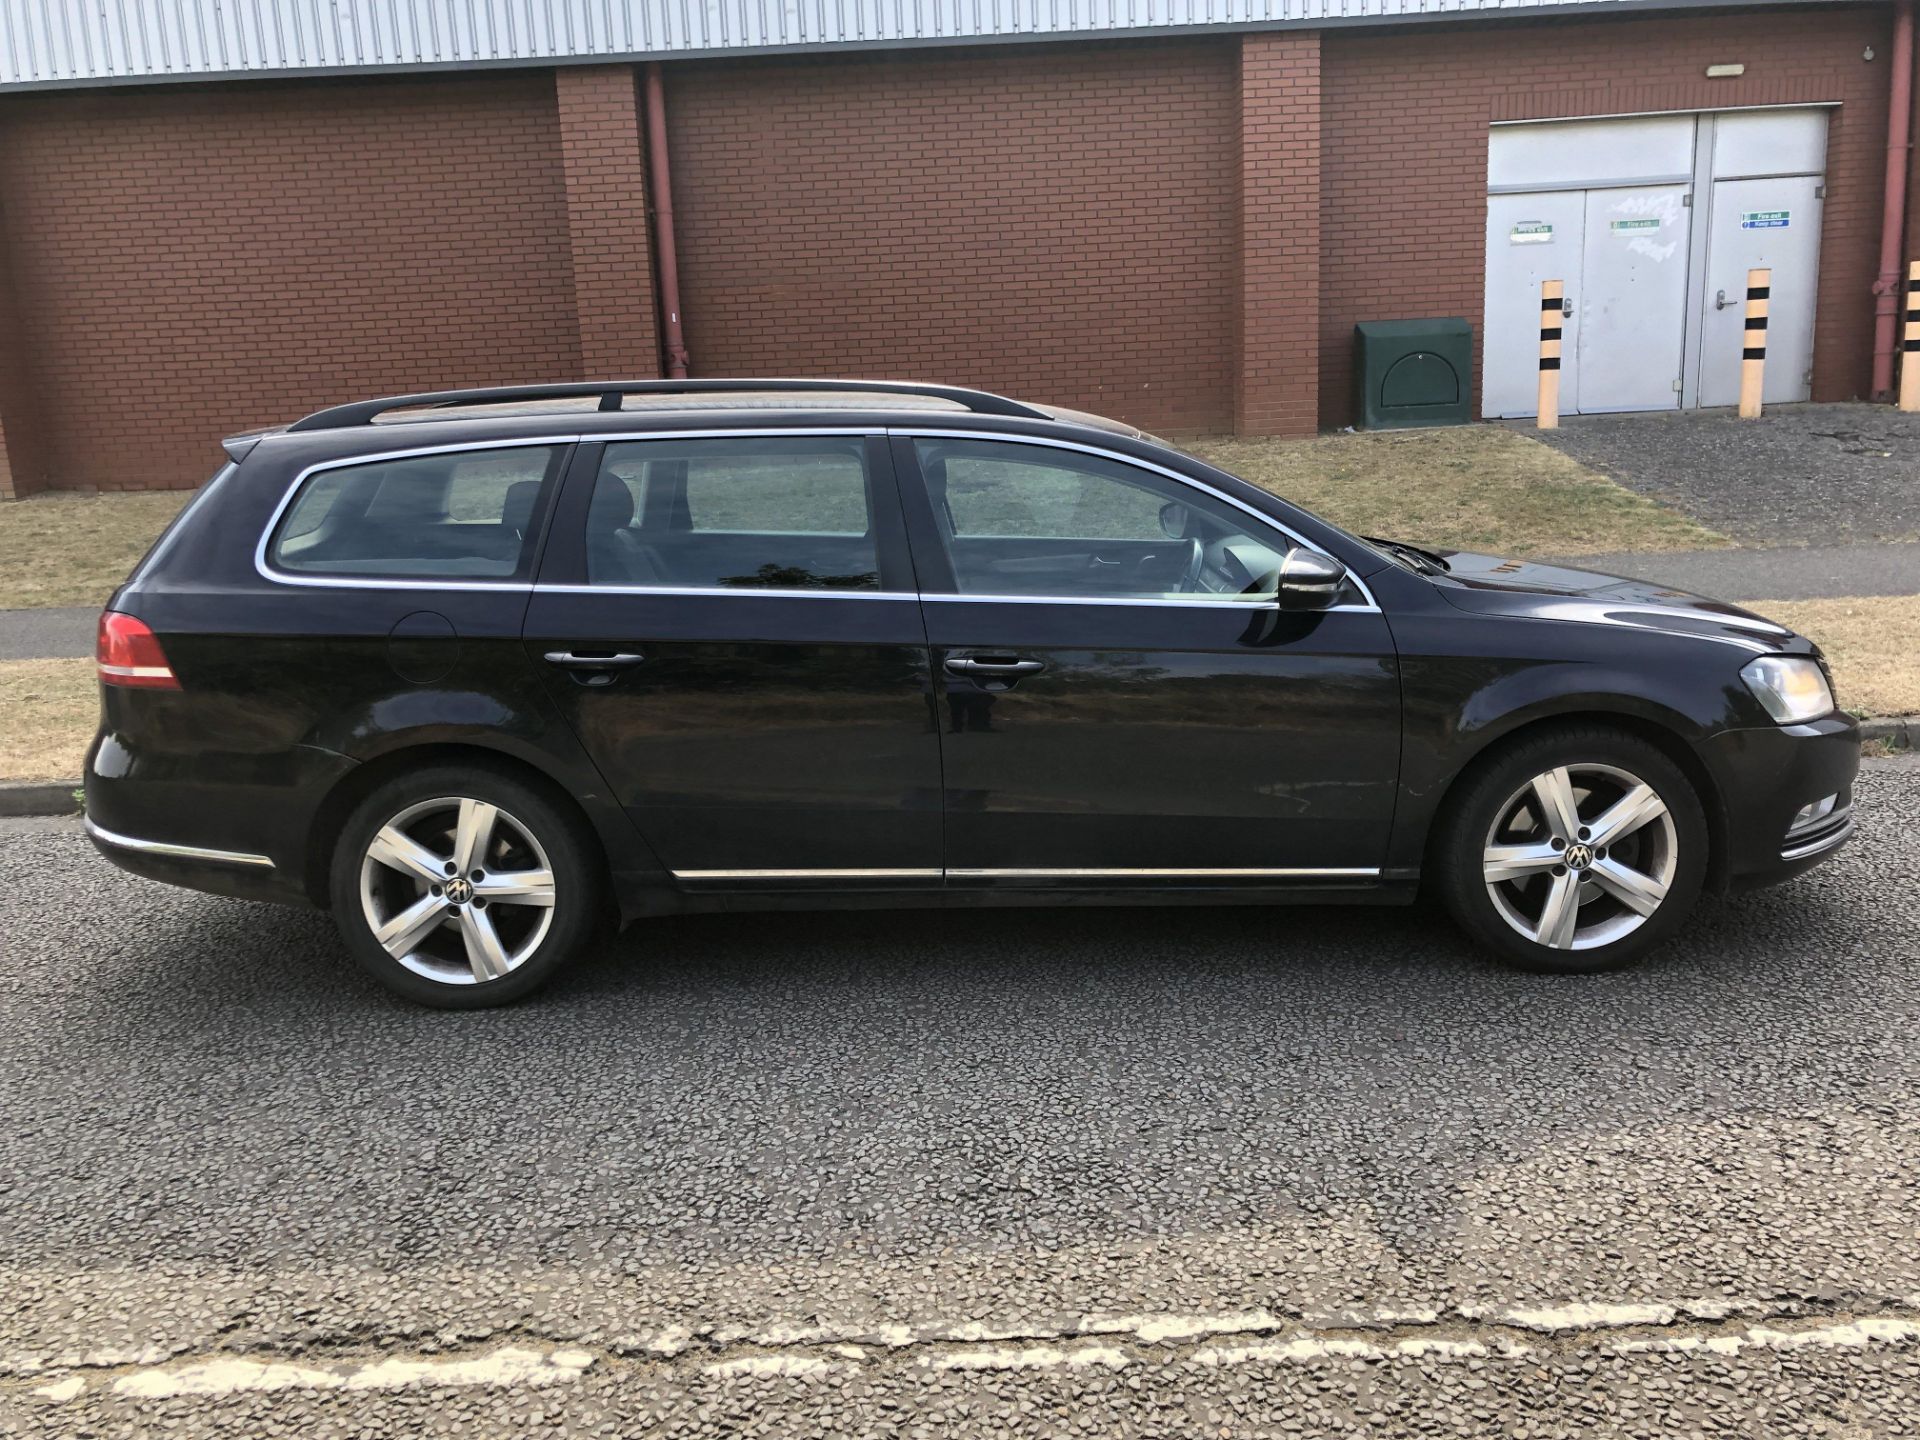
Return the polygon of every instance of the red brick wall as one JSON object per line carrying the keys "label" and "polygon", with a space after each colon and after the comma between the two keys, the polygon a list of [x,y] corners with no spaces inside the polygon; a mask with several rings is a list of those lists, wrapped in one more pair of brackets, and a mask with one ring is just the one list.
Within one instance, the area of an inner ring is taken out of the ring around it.
{"label": "red brick wall", "polygon": [[33,397],[15,293],[4,247],[0,245],[0,499],[17,498],[45,488],[48,478],[39,443],[39,418]]}
{"label": "red brick wall", "polygon": [[563,67],[554,72],[580,353],[578,374],[583,378],[612,379],[643,378],[660,374],[647,202],[648,189],[636,73],[632,66]]}
{"label": "red brick wall", "polygon": [[[1326,32],[1323,43],[1320,420],[1331,427],[1350,420],[1352,326],[1362,319],[1466,316],[1479,332],[1482,315],[1487,137],[1489,121],[1808,102],[1841,102],[1831,117],[1814,363],[1814,398],[1828,400],[1864,395],[1870,378],[1873,279],[1876,272],[1886,114],[1888,10],[1880,7],[1666,16]],[[1709,81],[1703,74],[1708,63],[1744,62],[1743,78]],[[1861,61],[1869,44],[1880,60]]]}
{"label": "red brick wall", "polygon": [[1245,36],[1240,69],[1239,268],[1239,345],[1235,376],[1235,429],[1243,434],[1312,433],[1317,423],[1316,348],[1321,290],[1321,34],[1314,30]]}
{"label": "red brick wall", "polygon": [[666,72],[684,308],[695,374],[903,375],[993,387],[1022,397],[1092,409],[1169,431],[1231,428],[1235,331],[1236,41],[1024,47],[979,52],[906,52],[806,63],[779,61],[676,65]]}
{"label": "red brick wall", "polygon": [[580,365],[552,71],[427,80],[264,84],[9,97],[0,108],[0,217],[19,305],[21,329],[5,341],[27,357],[45,439],[43,464],[60,487],[151,488],[199,484],[218,464],[217,437],[349,398],[451,384],[570,378]]}

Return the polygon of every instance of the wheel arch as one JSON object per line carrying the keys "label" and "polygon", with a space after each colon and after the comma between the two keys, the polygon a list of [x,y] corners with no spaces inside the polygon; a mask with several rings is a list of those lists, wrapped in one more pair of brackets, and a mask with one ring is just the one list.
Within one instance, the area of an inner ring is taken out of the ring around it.
{"label": "wheel arch", "polygon": [[601,894],[610,897],[615,862],[604,828],[566,785],[545,769],[522,756],[500,748],[461,740],[426,740],[385,749],[346,772],[323,797],[309,825],[302,885],[310,900],[322,909],[329,908],[329,876],[334,850],[348,817],[368,795],[398,774],[436,764],[465,765],[506,775],[536,788],[579,825],[600,867]]}
{"label": "wheel arch", "polygon": [[1652,745],[1673,762],[1694,788],[1706,821],[1708,833],[1708,862],[1704,889],[1715,894],[1725,890],[1728,882],[1729,846],[1727,809],[1719,786],[1680,726],[1639,710],[1584,708],[1533,716],[1490,735],[1445,783],[1429,817],[1422,852],[1422,874],[1433,873],[1435,848],[1440,842],[1445,818],[1464,786],[1508,750],[1548,731],[1585,725],[1613,728]]}

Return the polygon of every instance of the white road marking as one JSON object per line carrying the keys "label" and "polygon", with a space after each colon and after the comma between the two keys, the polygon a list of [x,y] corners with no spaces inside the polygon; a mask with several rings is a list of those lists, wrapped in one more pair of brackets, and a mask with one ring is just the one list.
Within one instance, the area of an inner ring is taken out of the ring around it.
{"label": "white road marking", "polygon": [[390,1357],[355,1367],[330,1367],[251,1359],[242,1356],[222,1357],[175,1367],[153,1367],[116,1378],[111,1387],[115,1395],[148,1399],[285,1390],[379,1390],[465,1386],[536,1386],[571,1380],[593,1363],[592,1355],[574,1348],[543,1352],[507,1347],[480,1356],[451,1359]]}

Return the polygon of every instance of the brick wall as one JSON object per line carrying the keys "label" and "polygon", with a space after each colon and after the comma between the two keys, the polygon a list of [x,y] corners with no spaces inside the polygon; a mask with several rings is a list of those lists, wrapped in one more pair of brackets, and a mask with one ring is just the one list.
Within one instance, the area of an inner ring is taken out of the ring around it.
{"label": "brick wall", "polygon": [[661,374],[647,205],[647,180],[636,72],[632,66],[563,67],[554,72],[565,187],[574,302],[579,333],[579,377],[600,379],[653,377]]}
{"label": "brick wall", "polygon": [[580,364],[552,71],[454,79],[270,84],[8,97],[0,109],[0,216],[20,314],[6,345],[27,358],[45,443],[38,461],[59,486],[117,489],[196,485],[216,468],[218,436],[290,418],[334,400],[448,384],[571,378]]}
{"label": "brick wall", "polygon": [[5,248],[0,244],[0,499],[18,498],[45,488],[49,477],[40,453],[38,411],[33,396],[19,312]]}
{"label": "brick wall", "polygon": [[905,375],[987,386],[1035,400],[1078,406],[1176,432],[1232,426],[1237,138],[1234,40],[1167,44],[1081,45],[889,54],[804,63],[771,61],[673,66],[667,73],[683,301],[695,374]]}
{"label": "brick wall", "polygon": [[1317,419],[1316,343],[1321,295],[1321,34],[1312,30],[1246,36],[1241,50],[1240,91],[1238,351],[1235,373],[1234,429],[1243,434],[1313,433]]}
{"label": "brick wall", "polygon": [[[1876,272],[1886,115],[1888,12],[1884,6],[1819,10],[1607,19],[1326,32],[1323,43],[1320,419],[1327,426],[1350,420],[1352,326],[1361,319],[1467,316],[1478,333],[1482,317],[1487,129],[1491,121],[1812,102],[1841,102],[1831,117],[1814,358],[1814,398],[1830,400],[1865,394],[1871,373],[1872,281]],[[1729,60],[1747,65],[1739,79],[1706,80],[1705,66]],[[1872,64],[1860,57],[1869,44],[1880,58]]]}

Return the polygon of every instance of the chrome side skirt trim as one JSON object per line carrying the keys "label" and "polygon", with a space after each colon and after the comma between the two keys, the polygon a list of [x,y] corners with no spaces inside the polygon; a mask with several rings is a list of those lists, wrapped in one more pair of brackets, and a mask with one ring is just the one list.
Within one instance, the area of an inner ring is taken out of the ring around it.
{"label": "chrome side skirt trim", "polygon": [[139,853],[166,857],[274,869],[274,860],[264,855],[236,852],[128,837],[106,830],[88,817],[84,822],[87,833],[102,844]]}
{"label": "chrome side skirt trim", "polygon": [[1136,879],[1377,879],[1380,873],[1377,868],[1060,868],[1038,869],[1012,868],[964,868],[946,870],[947,877],[958,879]]}
{"label": "chrome side skirt trim", "polygon": [[724,881],[806,880],[825,881],[876,879],[896,880],[991,879],[1378,879],[1381,872],[1376,868],[959,868],[943,870],[932,868],[883,868],[875,869],[787,869],[673,870],[675,880],[699,882]]}
{"label": "chrome side skirt trim", "polygon": [[874,879],[901,880],[909,879],[938,880],[944,873],[938,869],[894,868],[852,868],[848,869],[759,869],[673,870],[672,874],[676,880],[699,882],[751,880],[756,881],[781,880],[811,880],[828,881]]}
{"label": "chrome side skirt trim", "polygon": [[1837,830],[1813,840],[1794,846],[1783,848],[1780,854],[1781,861],[1794,861],[1816,855],[1840,845],[1850,837],[1854,828],[1854,822],[1850,807],[1845,816],[1845,823]]}

